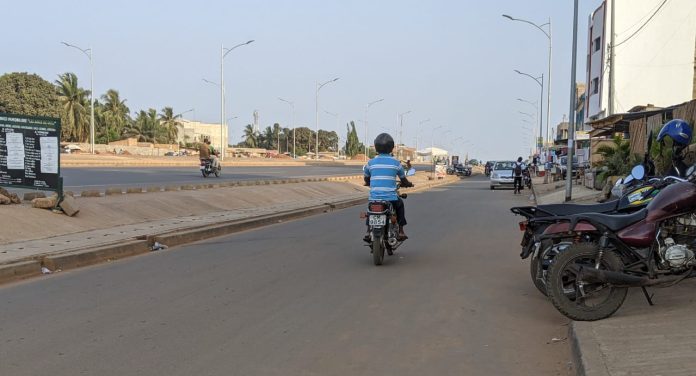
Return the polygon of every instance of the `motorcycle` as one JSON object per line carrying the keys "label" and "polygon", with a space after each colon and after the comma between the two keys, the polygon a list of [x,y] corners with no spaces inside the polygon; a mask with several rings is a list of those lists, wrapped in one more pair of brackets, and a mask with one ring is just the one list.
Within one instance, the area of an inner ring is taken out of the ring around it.
{"label": "motorcycle", "polygon": [[614,314],[624,302],[629,287],[641,287],[648,304],[653,305],[652,296],[648,294],[647,287],[670,287],[688,278],[695,277],[696,259],[696,164],[688,170],[687,179],[673,178],[679,181],[667,186],[642,210],[626,215],[610,215],[595,213],[585,213],[558,219],[557,223],[547,227],[540,239],[554,239],[571,233],[580,238],[589,236],[598,240],[590,242],[574,242],[563,252],[556,256],[548,271],[547,278],[547,293],[554,306],[566,316],[574,320],[589,321],[604,319]]}
{"label": "motorcycle", "polygon": [[[635,182],[642,182],[642,185],[635,184],[629,187],[620,199],[604,203],[587,205],[577,204],[555,204],[510,208],[513,213],[526,217],[526,220],[519,223],[519,228],[523,233],[521,258],[525,259],[531,256],[530,269],[530,275],[535,286],[543,295],[547,295],[546,286],[546,276],[548,268],[558,254],[564,251],[574,241],[579,241],[574,234],[569,234],[564,238],[558,238],[553,241],[548,240],[542,241],[537,238],[549,227],[556,223],[558,219],[567,216],[586,213],[621,214],[631,213],[646,207],[649,203],[660,191],[666,185],[675,182],[675,178],[652,179],[645,181],[644,170],[643,166],[637,165],[626,179]],[[580,240],[587,242],[593,241],[593,237],[586,237]]]}
{"label": "motorcycle", "polygon": [[213,174],[217,177],[219,177],[221,173],[221,166],[218,162],[218,166],[217,168],[213,168],[212,159],[201,159],[200,162],[200,170],[204,178],[206,178],[211,175]]}
{"label": "motorcycle", "polygon": [[532,185],[532,181],[529,167],[526,167],[523,171],[523,186],[525,186],[528,188],[526,189],[531,189]]}
{"label": "motorcycle", "polygon": [[[368,210],[364,215],[367,219],[369,229],[370,237],[368,245],[371,249],[374,264],[378,266],[383,264],[385,250],[389,256],[393,255],[395,250],[403,243],[403,240],[399,240],[399,232],[400,228],[397,219],[396,211],[391,202],[387,201],[370,201],[368,204]],[[398,192],[400,185],[397,183],[397,195],[402,199],[406,199],[408,194],[401,194]],[[405,175],[410,176],[415,175],[415,170],[412,169]]]}

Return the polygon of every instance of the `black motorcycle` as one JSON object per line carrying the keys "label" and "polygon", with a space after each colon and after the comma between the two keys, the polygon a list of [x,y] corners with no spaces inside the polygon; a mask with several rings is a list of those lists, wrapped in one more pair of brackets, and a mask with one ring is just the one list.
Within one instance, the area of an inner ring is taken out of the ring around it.
{"label": "black motorcycle", "polygon": [[200,162],[200,169],[202,174],[205,179],[209,176],[214,174],[217,177],[219,177],[221,173],[221,166],[218,162],[218,166],[217,168],[213,168],[212,159],[201,159]]}

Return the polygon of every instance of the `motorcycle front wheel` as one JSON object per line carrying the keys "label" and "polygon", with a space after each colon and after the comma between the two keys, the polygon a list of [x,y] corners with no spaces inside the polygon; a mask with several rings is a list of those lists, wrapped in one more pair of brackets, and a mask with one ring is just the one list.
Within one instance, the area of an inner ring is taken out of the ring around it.
{"label": "motorcycle front wheel", "polygon": [[208,173],[204,170],[201,170],[202,175],[205,179],[206,178],[208,177]]}
{"label": "motorcycle front wheel", "polygon": [[[581,321],[591,321],[600,320],[611,316],[620,308],[626,298],[628,287],[615,287],[607,284],[597,283],[586,283],[579,285],[576,274],[568,267],[572,265],[579,265],[589,268],[595,267],[599,253],[598,244],[592,243],[571,244],[568,249],[558,254],[550,266],[547,274],[546,289],[549,297],[554,306],[564,315],[574,320]],[[614,251],[604,251],[598,268],[610,271],[621,271],[623,267],[622,259]],[[585,293],[581,294],[580,287]]]}
{"label": "motorcycle front wheel", "polygon": [[383,239],[382,234],[378,234],[380,235],[375,235],[372,244],[372,249],[373,261],[376,266],[382,265],[384,257],[384,248],[382,240]]}

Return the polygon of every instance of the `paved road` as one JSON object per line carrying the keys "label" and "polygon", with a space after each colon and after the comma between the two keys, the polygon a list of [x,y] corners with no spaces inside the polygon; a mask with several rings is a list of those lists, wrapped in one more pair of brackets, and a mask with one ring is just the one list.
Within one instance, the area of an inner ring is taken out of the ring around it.
{"label": "paved road", "polygon": [[[157,168],[62,168],[61,172],[64,179],[65,189],[74,190],[90,188],[101,189],[107,186],[115,186],[171,184],[197,184],[205,180],[197,167],[161,167]],[[212,177],[204,181],[230,180],[250,180],[274,178],[282,178],[320,176],[333,176],[357,174],[361,173],[361,166],[286,166],[282,167],[225,167],[220,178]]]}
{"label": "paved road", "polygon": [[487,181],[476,178],[409,197],[407,204],[410,240],[382,267],[373,267],[369,251],[360,242],[364,227],[356,207],[99,266],[59,274],[0,288],[0,375],[343,375],[570,375],[568,341],[552,342],[553,337],[566,337],[567,321],[531,286],[527,264],[519,260],[517,221],[507,208],[526,199],[509,191],[489,191]]}

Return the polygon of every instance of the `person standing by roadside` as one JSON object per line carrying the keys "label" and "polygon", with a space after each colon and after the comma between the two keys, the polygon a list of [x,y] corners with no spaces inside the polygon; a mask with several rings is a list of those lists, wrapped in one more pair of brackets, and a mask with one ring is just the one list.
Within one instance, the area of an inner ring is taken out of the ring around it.
{"label": "person standing by roadside", "polygon": [[516,194],[521,193],[522,187],[522,177],[524,166],[522,162],[522,157],[519,157],[515,163],[513,167],[514,190],[514,194]]}

